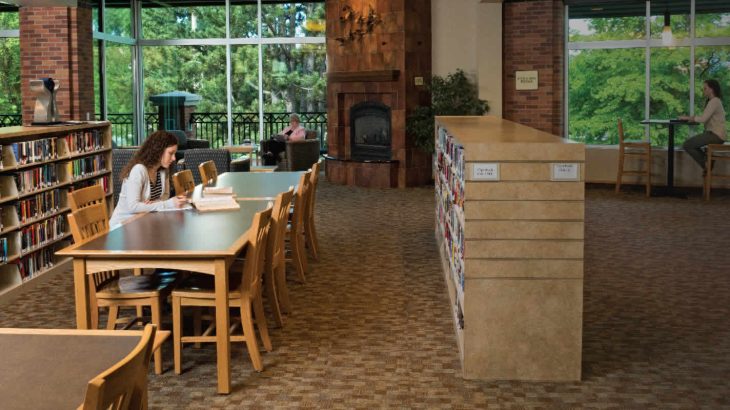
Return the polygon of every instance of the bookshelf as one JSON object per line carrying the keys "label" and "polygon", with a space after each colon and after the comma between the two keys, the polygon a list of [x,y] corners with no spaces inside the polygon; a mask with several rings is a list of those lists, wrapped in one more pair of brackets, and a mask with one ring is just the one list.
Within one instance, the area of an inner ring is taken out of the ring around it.
{"label": "bookshelf", "polygon": [[102,184],[108,196],[112,195],[111,176],[111,127],[107,121],[72,125],[41,127],[0,127],[0,298],[12,293],[26,283],[64,264],[68,260],[55,257],[55,251],[70,244],[71,236],[66,216],[69,211],[67,196],[72,190],[95,184]]}
{"label": "bookshelf", "polygon": [[496,380],[568,381],[581,379],[584,219],[584,147],[547,133],[505,120],[488,117],[436,117],[436,150],[434,158],[436,237],[438,242],[464,377],[470,379]]}

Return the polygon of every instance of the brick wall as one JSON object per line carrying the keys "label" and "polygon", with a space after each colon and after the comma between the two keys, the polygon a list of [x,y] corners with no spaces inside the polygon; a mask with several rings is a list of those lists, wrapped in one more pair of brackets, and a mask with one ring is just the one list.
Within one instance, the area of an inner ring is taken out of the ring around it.
{"label": "brick wall", "polygon": [[91,9],[80,7],[76,8],[56,7],[20,7],[20,16],[21,91],[24,123],[31,123],[36,96],[30,91],[29,80],[50,77],[61,82],[57,97],[57,105],[61,120],[85,120],[87,111],[93,118],[94,110],[93,58],[93,44],[91,24]]}
{"label": "brick wall", "polygon": [[[503,115],[506,119],[561,136],[563,131],[563,110],[564,12],[564,3],[560,0],[539,0],[535,1],[520,1],[506,2],[503,7]],[[539,86],[537,90],[515,90],[515,71],[537,70]]]}

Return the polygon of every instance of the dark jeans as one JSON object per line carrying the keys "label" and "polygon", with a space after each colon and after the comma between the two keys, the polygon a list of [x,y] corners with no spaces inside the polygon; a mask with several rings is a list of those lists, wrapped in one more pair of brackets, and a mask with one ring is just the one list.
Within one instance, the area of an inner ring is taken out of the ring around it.
{"label": "dark jeans", "polygon": [[710,144],[723,144],[725,141],[710,131],[706,131],[701,134],[699,134],[685,141],[682,148],[705,170],[707,158],[706,153],[702,148]]}
{"label": "dark jeans", "polygon": [[264,140],[261,143],[263,154],[263,165],[268,166],[272,165],[276,165],[279,158],[279,154],[285,151],[286,147],[286,143],[272,139]]}

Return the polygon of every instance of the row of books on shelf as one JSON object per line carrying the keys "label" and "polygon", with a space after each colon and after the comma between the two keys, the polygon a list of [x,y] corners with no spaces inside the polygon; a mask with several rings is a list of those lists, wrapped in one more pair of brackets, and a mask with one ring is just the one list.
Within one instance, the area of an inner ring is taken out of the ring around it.
{"label": "row of books on shelf", "polygon": [[70,154],[89,152],[98,150],[104,148],[103,133],[98,129],[93,129],[91,130],[83,130],[70,133],[66,136],[64,138],[67,144]]}
{"label": "row of books on shelf", "polygon": [[74,191],[72,190],[84,188],[94,185],[101,185],[105,193],[109,194],[111,186],[110,185],[110,177],[111,176],[107,175],[100,176],[102,177],[81,181],[74,183],[72,187],[69,188],[69,191]]}
{"label": "row of books on shelf", "polygon": [[65,215],[59,215],[33,224],[21,230],[21,251],[26,252],[36,247],[66,235],[65,229],[66,225],[65,219]]}
{"label": "row of books on shelf", "polygon": [[[14,155],[17,164],[22,165],[54,159],[58,157],[58,152],[55,138],[46,138],[37,140],[20,142],[9,144],[4,146],[0,146],[0,158],[2,158],[2,153],[4,149],[11,149]],[[2,161],[0,161],[0,169],[2,169]]]}
{"label": "row of books on shelf", "polygon": [[94,155],[87,157],[77,159],[64,163],[67,169],[68,174],[71,175],[73,180],[83,178],[89,176],[107,169],[107,164],[106,155],[102,154],[98,155]]}
{"label": "row of books on shelf", "polygon": [[46,188],[58,184],[59,180],[58,169],[55,164],[47,164],[39,167],[17,172],[14,174],[17,187],[20,193],[25,193]]}
{"label": "row of books on shelf", "polygon": [[465,241],[463,223],[460,216],[457,211],[457,206],[452,203],[449,193],[443,190],[449,187],[437,186],[436,191],[436,205],[439,231],[442,236],[444,248],[451,272],[458,289],[463,292],[464,286],[464,278],[463,274],[464,270]]}
{"label": "row of books on shelf", "polygon": [[19,220],[21,224],[29,220],[33,220],[58,211],[61,207],[61,190],[57,188],[37,194],[31,197],[20,200],[16,203],[16,208]]}
{"label": "row of books on shelf", "polygon": [[446,159],[454,169],[458,176],[463,182],[465,169],[464,162],[464,149],[462,145],[458,143],[455,138],[448,134],[447,130],[441,126],[438,131],[439,138],[438,145],[438,150],[447,156]]}
{"label": "row of books on shelf", "polygon": [[0,237],[0,262],[4,263],[8,261],[8,238],[6,237]]}
{"label": "row of books on shelf", "polygon": [[38,273],[53,266],[54,264],[54,251],[53,246],[49,248],[42,249],[29,255],[23,257],[18,260],[17,263],[20,275],[23,281],[27,281],[33,277]]}

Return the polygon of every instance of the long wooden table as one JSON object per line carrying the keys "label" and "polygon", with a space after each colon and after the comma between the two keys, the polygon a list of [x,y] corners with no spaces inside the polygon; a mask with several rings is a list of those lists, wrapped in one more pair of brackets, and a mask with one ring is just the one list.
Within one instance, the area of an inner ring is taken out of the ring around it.
{"label": "long wooden table", "polygon": [[[216,183],[210,186],[221,187],[231,187],[238,200],[273,200],[280,193],[288,190],[290,186],[297,187],[303,171],[297,172],[252,173],[240,172],[224,173],[218,176]],[[202,189],[202,185],[197,185],[193,194],[193,198],[197,198],[201,195]]]}
{"label": "long wooden table", "polygon": [[[143,331],[76,330],[72,329],[34,329],[0,328],[0,409],[31,409],[35,410],[48,409],[74,409],[83,403],[88,382],[95,377],[127,356],[139,342]],[[170,335],[170,331],[158,331],[155,336],[154,347],[158,348]]]}
{"label": "long wooden table", "polygon": [[[162,212],[142,214],[119,227],[105,234],[61,250],[56,254],[73,257],[77,328],[89,329],[91,325],[89,303],[90,291],[86,276],[96,272],[119,269],[154,268],[187,270],[215,276],[216,329],[229,329],[228,288],[228,269],[236,256],[245,246],[253,215],[267,206],[268,201],[241,201],[239,210],[202,213],[190,210]],[[220,330],[217,334],[217,353],[218,393],[230,393],[230,334]]]}

